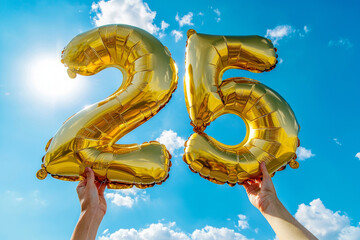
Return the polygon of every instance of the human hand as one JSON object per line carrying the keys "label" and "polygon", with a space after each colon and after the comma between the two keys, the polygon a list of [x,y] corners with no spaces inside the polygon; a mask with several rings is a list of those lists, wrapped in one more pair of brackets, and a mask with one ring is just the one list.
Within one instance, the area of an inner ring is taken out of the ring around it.
{"label": "human hand", "polygon": [[107,207],[105,198],[104,197],[104,191],[107,185],[102,183],[95,180],[94,172],[91,168],[87,167],[85,170],[85,178],[78,185],[76,189],[77,191],[81,206],[81,212],[79,220],[75,228],[71,238],[73,240],[95,240],[98,228],[106,212]]}
{"label": "human hand", "polygon": [[243,185],[247,193],[249,199],[252,204],[263,213],[266,213],[269,207],[279,203],[273,183],[269,174],[266,168],[265,162],[261,162],[260,167],[263,176],[261,180],[259,177],[258,179],[250,179],[245,181]]}
{"label": "human hand", "polygon": [[86,176],[78,185],[76,189],[77,191],[81,206],[81,211],[83,212],[88,211],[92,213],[96,217],[102,218],[105,215],[107,207],[106,201],[104,195],[104,191],[107,185],[102,183],[95,180],[94,172],[90,167],[86,167],[84,172]]}

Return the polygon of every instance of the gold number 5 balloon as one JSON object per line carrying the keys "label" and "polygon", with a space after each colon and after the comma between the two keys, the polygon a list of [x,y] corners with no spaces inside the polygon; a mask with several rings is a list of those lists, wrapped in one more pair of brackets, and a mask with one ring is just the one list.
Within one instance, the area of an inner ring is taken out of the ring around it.
{"label": "gold number 5 balloon", "polygon": [[[296,156],[295,152],[298,145],[298,135],[299,127],[294,114],[287,102],[277,93],[258,81],[246,78],[232,78],[222,81],[222,76],[225,71],[231,68],[240,69],[258,73],[272,70],[276,64],[276,53],[270,40],[256,36],[245,36],[241,37],[198,34],[193,30],[189,30],[186,51],[186,67],[184,87],[187,109],[195,132],[188,140],[185,145],[184,160],[194,172],[199,172],[201,176],[215,183],[227,183],[232,186],[237,183],[241,184],[247,179],[260,176],[259,163],[265,161],[270,174],[281,169],[288,163],[293,167],[297,167]],[[247,128],[247,133],[245,138],[240,144],[233,146],[223,144],[204,133],[206,127],[220,116],[228,113],[235,114],[243,119]]]}
{"label": "gold number 5 balloon", "polygon": [[170,166],[170,155],[164,145],[153,141],[141,144],[132,144],[128,145],[116,144],[119,139],[145,122],[160,111],[169,100],[177,85],[177,69],[168,49],[161,44],[155,37],[141,29],[124,25],[108,25],[86,32],[75,37],[63,51],[62,61],[68,68],[68,75],[73,78],[78,74],[87,76],[95,74],[108,67],[117,67],[123,74],[123,82],[119,89],[106,99],[90,106],[77,113],[65,122],[53,138],[46,146],[46,154],[43,159],[42,169],[37,172],[38,179],[44,179],[48,172],[57,179],[78,181],[86,166],[92,167],[98,179],[106,181],[109,188],[128,188],[134,185],[140,188],[149,187],[166,180]]}

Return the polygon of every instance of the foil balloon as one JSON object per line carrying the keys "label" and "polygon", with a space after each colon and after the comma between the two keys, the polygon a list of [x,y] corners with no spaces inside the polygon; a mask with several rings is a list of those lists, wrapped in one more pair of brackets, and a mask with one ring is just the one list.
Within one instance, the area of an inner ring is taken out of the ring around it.
{"label": "foil balloon", "polygon": [[168,102],[177,85],[177,67],[167,48],[161,44],[159,40],[147,32],[135,27],[124,25],[107,25],[88,31],[77,36],[65,47],[62,57],[62,61],[68,68],[68,75],[73,78],[78,74],[86,76],[93,75],[108,67],[118,68],[123,73],[123,80],[120,88],[107,98],[84,109],[74,115],[64,123],[47,145],[42,167],[37,174],[38,179],[44,179],[49,172],[55,178],[72,181],[80,180],[86,166],[94,170],[97,179],[106,182],[108,188],[116,189],[129,188],[135,185],[140,188],[150,187],[155,184],[160,184],[167,179],[171,164],[170,160],[171,156],[163,144],[153,141],[140,144],[115,144],[119,139],[139,126],[144,123],[160,111]]}
{"label": "foil balloon", "polygon": [[[265,161],[269,173],[273,174],[278,170],[282,170],[288,162],[294,169],[298,166],[295,153],[299,142],[298,137],[299,126],[294,114],[287,102],[276,92],[258,81],[246,78],[233,78],[222,80],[222,76],[225,71],[232,68],[245,70],[257,73],[272,70],[276,65],[276,52],[270,40],[257,36],[221,36],[198,34],[193,30],[189,30],[186,51],[186,69],[184,83],[186,105],[195,133],[186,141],[183,159],[189,166],[192,171],[197,172],[203,177],[213,182],[221,184],[226,183],[233,186],[237,183],[241,184],[247,179],[260,177],[259,164]],[[245,139],[239,144],[232,146],[223,144],[212,137],[203,132],[209,124],[220,116],[227,113],[235,114],[244,120],[247,130]]]}

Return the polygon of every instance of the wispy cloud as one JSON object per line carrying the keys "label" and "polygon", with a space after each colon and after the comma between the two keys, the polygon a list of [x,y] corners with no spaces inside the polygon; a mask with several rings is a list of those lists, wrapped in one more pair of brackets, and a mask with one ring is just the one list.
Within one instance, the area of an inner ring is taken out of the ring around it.
{"label": "wispy cloud", "polygon": [[338,239],[342,240],[349,239],[360,239],[360,226],[351,226],[349,217],[339,211],[335,212],[331,210],[326,208],[320,199],[315,199],[308,205],[300,204],[297,211],[295,215],[296,219],[300,222],[316,236],[320,239],[327,240]]}
{"label": "wispy cloud", "polygon": [[156,15],[156,11],[152,11],[147,4],[141,0],[134,0],[130,1],[126,0],[112,0],[108,1],[102,0],[97,3],[94,2],[91,7],[92,11],[96,13],[95,17],[93,19],[96,26],[99,26],[109,24],[127,24],[135,26],[144,29],[153,34],[158,34],[160,29],[154,22]]}
{"label": "wispy cloud", "polygon": [[183,149],[185,141],[186,140],[179,136],[178,135],[178,134],[172,130],[171,129],[169,130],[165,130],[161,133],[160,137],[155,140],[158,141],[162,144],[164,144],[169,151],[172,155],[176,156],[178,152],[178,150]]}
{"label": "wispy cloud", "polygon": [[10,201],[18,202],[22,202],[24,199],[24,197],[19,193],[15,191],[8,190],[7,192],[6,190],[6,194],[9,199],[10,199]]}
{"label": "wispy cloud", "polygon": [[190,25],[188,26],[195,25],[192,22],[193,17],[193,13],[191,12],[189,12],[189,13],[183,16],[184,17],[179,17],[178,13],[176,14],[175,19],[179,24],[180,28],[181,27],[185,25]]}
{"label": "wispy cloud", "polygon": [[360,152],[359,152],[354,156],[360,160]]}
{"label": "wispy cloud", "polygon": [[99,237],[99,240],[118,240],[127,239],[150,240],[166,239],[173,240],[212,240],[216,239],[227,240],[248,240],[248,238],[232,229],[226,228],[217,228],[210,226],[206,226],[201,229],[197,229],[191,233],[186,233],[178,229],[175,222],[163,223],[160,222],[151,224],[146,228],[141,229],[137,230],[133,228],[129,229],[120,229],[113,233],[106,233]]}
{"label": "wispy cloud", "polygon": [[272,43],[277,44],[279,40],[280,40],[287,36],[291,35],[295,31],[292,26],[288,25],[282,25],[278,26],[273,29],[267,29],[267,31],[265,37],[271,38],[270,39],[274,42]]}
{"label": "wispy cloud", "polygon": [[110,200],[112,201],[110,202],[117,206],[122,207],[133,208],[134,204],[141,200],[142,201],[148,201],[149,199],[149,195],[147,195],[146,191],[132,188],[133,189],[126,189],[119,191],[114,191],[107,193],[105,193],[105,197]]}
{"label": "wispy cloud", "polygon": [[299,146],[301,147],[298,147],[296,152],[297,156],[298,159],[301,160],[305,160],[314,156],[316,155],[312,153],[310,149],[306,149],[306,148]]}
{"label": "wispy cloud", "polygon": [[248,238],[243,235],[239,233],[234,231],[233,229],[225,228],[217,228],[210,226],[205,226],[205,227],[201,229],[197,229],[191,234],[191,238],[189,239],[196,240],[211,240],[215,239],[228,240],[248,240]]}
{"label": "wispy cloud", "polygon": [[26,193],[21,193],[17,191],[9,190],[7,191],[6,192],[6,198],[12,203],[19,204],[21,203],[22,204],[26,203],[26,206],[32,205],[33,206],[38,206],[42,207],[47,205],[47,201],[41,196],[40,197],[41,194],[39,190],[34,190],[30,192]]}
{"label": "wispy cloud", "polygon": [[238,227],[241,229],[245,229],[249,228],[249,223],[248,225],[247,217],[245,215],[241,214],[239,214],[238,217],[239,218],[238,223]]}
{"label": "wispy cloud", "polygon": [[333,138],[334,142],[339,145],[341,146],[342,144],[337,138]]}
{"label": "wispy cloud", "polygon": [[303,28],[305,33],[308,33],[310,31],[309,27],[305,25],[304,28]]}
{"label": "wispy cloud", "polygon": [[213,10],[214,12],[217,16],[215,19],[217,22],[220,22],[221,20],[220,16],[221,14],[220,10],[217,8]]}
{"label": "wispy cloud", "polygon": [[328,43],[328,47],[343,47],[347,49],[352,48],[353,46],[353,45],[350,41],[349,39],[345,38],[341,38],[337,40],[330,40]]}
{"label": "wispy cloud", "polygon": [[159,38],[163,38],[165,35],[166,37],[165,30],[171,25],[167,23],[168,22],[162,21],[161,24],[160,30],[158,34],[159,36]]}
{"label": "wispy cloud", "polygon": [[296,35],[302,37],[303,37],[311,30],[308,28],[309,27],[305,25],[302,30],[296,28],[290,25],[279,25],[272,29],[267,29],[265,37],[270,38],[273,42],[274,45],[276,45],[280,42],[279,41],[286,37],[290,37]]}
{"label": "wispy cloud", "polygon": [[162,21],[161,24],[161,30],[164,30],[170,26],[169,24],[164,21]]}
{"label": "wispy cloud", "polygon": [[183,33],[181,31],[173,30],[171,32],[172,37],[173,35],[176,43],[177,42],[181,39],[182,39],[183,35]]}

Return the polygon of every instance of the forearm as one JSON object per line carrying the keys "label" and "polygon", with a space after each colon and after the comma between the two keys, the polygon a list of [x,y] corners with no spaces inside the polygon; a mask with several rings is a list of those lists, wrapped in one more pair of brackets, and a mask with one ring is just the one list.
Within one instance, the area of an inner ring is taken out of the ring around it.
{"label": "forearm", "polygon": [[98,229],[100,224],[103,217],[103,215],[96,214],[96,212],[91,210],[83,210],[80,215],[79,220],[74,230],[71,240],[95,240],[97,232]]}
{"label": "forearm", "polygon": [[267,208],[267,209],[261,212],[267,220],[272,227],[276,234],[280,240],[285,240],[290,239],[297,240],[301,240],[305,239],[310,240],[316,240],[317,238],[296,220],[286,209],[280,201],[276,198]]}
{"label": "forearm", "polygon": [[88,239],[91,240],[95,240],[96,238],[97,232],[102,220],[104,216],[103,214],[98,214],[93,217],[90,228],[88,234]]}

